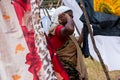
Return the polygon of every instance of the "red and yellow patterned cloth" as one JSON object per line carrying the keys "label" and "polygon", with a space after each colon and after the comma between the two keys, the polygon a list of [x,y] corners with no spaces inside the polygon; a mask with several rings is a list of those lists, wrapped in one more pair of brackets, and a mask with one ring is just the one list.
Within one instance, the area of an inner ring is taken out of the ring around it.
{"label": "red and yellow patterned cloth", "polygon": [[120,0],[94,0],[94,10],[97,12],[101,12],[115,15],[120,16]]}

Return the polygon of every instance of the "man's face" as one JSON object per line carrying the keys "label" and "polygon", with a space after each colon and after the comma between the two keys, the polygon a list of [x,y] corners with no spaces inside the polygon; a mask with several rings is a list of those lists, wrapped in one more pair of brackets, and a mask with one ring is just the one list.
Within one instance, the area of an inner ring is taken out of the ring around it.
{"label": "man's face", "polygon": [[72,19],[73,17],[73,13],[70,9],[69,11],[67,11],[59,15],[58,18],[60,24],[65,25],[67,23],[67,19],[65,15],[66,14],[68,14]]}

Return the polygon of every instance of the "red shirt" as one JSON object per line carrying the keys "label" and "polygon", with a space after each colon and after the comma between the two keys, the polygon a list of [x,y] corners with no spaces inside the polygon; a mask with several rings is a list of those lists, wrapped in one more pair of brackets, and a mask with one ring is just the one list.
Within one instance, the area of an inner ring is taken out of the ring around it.
{"label": "red shirt", "polygon": [[59,25],[59,27],[58,25],[55,31],[55,35],[54,35],[50,38],[51,44],[52,42],[53,47],[55,50],[55,51],[63,46],[68,39],[68,36],[62,37],[61,34],[61,30],[64,26]]}
{"label": "red shirt", "polygon": [[[68,36],[64,37],[65,38],[61,37],[61,31],[60,33],[61,29],[65,26],[57,26],[56,30],[55,31],[55,35],[53,35],[50,39],[50,43],[48,43],[48,48],[50,52],[50,54],[52,58],[52,62],[54,66],[54,70],[60,74],[63,78],[63,80],[70,80],[68,75],[63,66],[61,63],[61,62],[58,57],[59,56],[55,55],[57,53],[55,53],[58,48],[63,47],[61,46],[65,44],[64,43],[68,40]],[[49,41],[48,39],[47,41]],[[54,53],[54,57],[53,55]],[[51,46],[50,47],[50,45],[51,45]]]}

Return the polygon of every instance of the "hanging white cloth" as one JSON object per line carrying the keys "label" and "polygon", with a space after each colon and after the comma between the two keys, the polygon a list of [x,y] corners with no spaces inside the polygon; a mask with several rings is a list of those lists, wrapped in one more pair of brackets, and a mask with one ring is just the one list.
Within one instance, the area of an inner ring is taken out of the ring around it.
{"label": "hanging white cloth", "polygon": [[29,51],[26,43],[21,29],[13,6],[11,3],[11,0],[1,0],[0,3],[0,26],[1,24],[0,29],[0,80],[13,80],[17,79],[24,80],[32,80],[32,75],[28,70],[28,65],[25,64],[26,60],[26,53],[30,52]]}
{"label": "hanging white cloth", "polygon": [[[120,63],[119,65],[120,57],[120,48],[119,50],[120,46],[120,37],[112,36],[101,36],[99,35],[94,37],[96,45],[101,55],[104,62],[108,67],[109,71],[116,70],[120,70]],[[99,61],[99,60],[95,52],[94,51],[91,41],[90,36],[89,38],[89,47],[90,53],[95,59]]]}

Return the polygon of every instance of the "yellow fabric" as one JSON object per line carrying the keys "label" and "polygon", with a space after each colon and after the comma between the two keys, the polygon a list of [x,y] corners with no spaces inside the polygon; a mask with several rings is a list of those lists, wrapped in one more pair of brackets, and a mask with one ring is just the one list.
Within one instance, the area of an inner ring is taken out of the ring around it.
{"label": "yellow fabric", "polygon": [[120,0],[94,0],[94,10],[97,12],[101,12],[115,15],[120,16]]}

